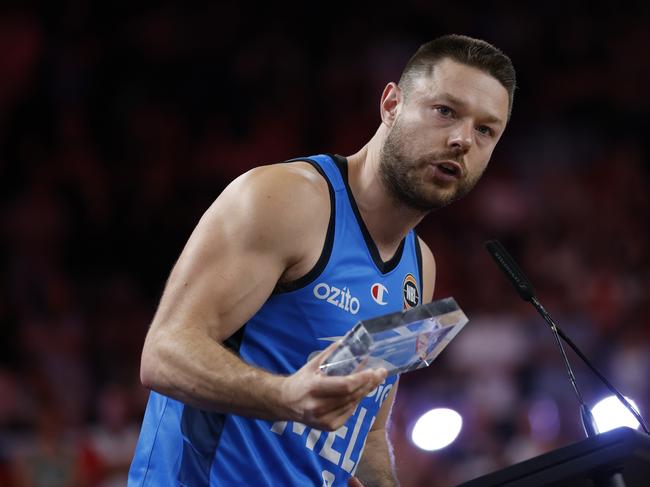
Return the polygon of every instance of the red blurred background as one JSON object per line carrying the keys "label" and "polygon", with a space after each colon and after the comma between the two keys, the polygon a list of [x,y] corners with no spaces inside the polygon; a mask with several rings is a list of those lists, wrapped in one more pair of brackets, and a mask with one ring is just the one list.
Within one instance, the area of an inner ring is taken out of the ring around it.
{"label": "red blurred background", "polygon": [[[649,405],[650,337],[648,204],[650,68],[648,57],[650,9],[645,5],[583,7],[566,2],[467,5],[411,0],[388,6],[292,6],[225,3],[188,5],[165,1],[154,7],[78,1],[21,3],[0,8],[0,486],[123,486],[147,395],[138,380],[139,353],[168,272],[199,217],[230,180],[251,167],[320,152],[353,153],[365,143],[379,124],[378,103],[384,84],[399,77],[402,66],[420,44],[445,33],[461,33],[489,40],[511,56],[519,74],[513,117],[482,182],[467,199],[427,217],[418,231],[433,249],[438,265],[437,299],[453,294],[470,317],[470,324],[432,367],[404,376],[393,415],[392,433],[400,478],[403,486],[449,486],[582,438],[578,408],[552,337],[543,322],[519,300],[483,249],[485,239],[499,238],[529,274],[543,303],[563,328],[611,379],[647,413]],[[407,439],[419,414],[435,406],[453,407],[462,413],[465,425],[456,443],[438,452],[419,452]],[[579,383],[591,405],[607,393],[572,355]]]}

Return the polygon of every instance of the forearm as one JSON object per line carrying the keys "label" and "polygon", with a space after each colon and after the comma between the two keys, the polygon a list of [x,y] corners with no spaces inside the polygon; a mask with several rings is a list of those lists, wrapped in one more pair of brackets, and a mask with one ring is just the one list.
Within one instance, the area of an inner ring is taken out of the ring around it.
{"label": "forearm", "polygon": [[279,400],[282,377],[262,370],[247,364],[219,343],[204,334],[192,329],[185,329],[172,332],[162,332],[150,333],[146,340],[142,355],[141,378],[145,386],[188,404],[207,410],[225,412],[271,420],[286,419]]}
{"label": "forearm", "polygon": [[397,479],[394,469],[394,463],[392,451],[384,429],[379,429],[370,432],[367,438],[360,464],[355,475],[358,477],[365,487],[395,487],[399,485]]}

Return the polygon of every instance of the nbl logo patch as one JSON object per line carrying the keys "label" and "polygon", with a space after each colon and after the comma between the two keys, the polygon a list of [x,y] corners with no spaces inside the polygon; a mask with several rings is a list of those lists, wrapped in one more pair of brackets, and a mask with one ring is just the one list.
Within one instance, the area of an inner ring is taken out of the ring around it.
{"label": "nbl logo patch", "polygon": [[417,281],[413,275],[409,273],[405,277],[403,283],[403,305],[404,309],[409,309],[414,307],[418,305],[420,300]]}

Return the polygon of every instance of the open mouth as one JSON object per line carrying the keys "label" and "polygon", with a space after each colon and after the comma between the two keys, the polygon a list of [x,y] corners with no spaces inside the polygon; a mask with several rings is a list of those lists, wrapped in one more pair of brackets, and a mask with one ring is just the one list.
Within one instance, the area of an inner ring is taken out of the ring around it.
{"label": "open mouth", "polygon": [[461,173],[460,167],[457,163],[444,161],[446,162],[441,162],[435,165],[444,173],[451,176],[459,177]]}

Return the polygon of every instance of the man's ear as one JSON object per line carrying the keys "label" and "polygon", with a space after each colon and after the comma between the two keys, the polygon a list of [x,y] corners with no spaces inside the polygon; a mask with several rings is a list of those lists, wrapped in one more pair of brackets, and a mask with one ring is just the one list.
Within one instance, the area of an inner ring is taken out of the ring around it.
{"label": "man's ear", "polygon": [[386,86],[382,94],[380,105],[380,111],[382,122],[389,127],[392,127],[397,117],[398,111],[402,101],[402,92],[400,87],[394,82],[390,82]]}

